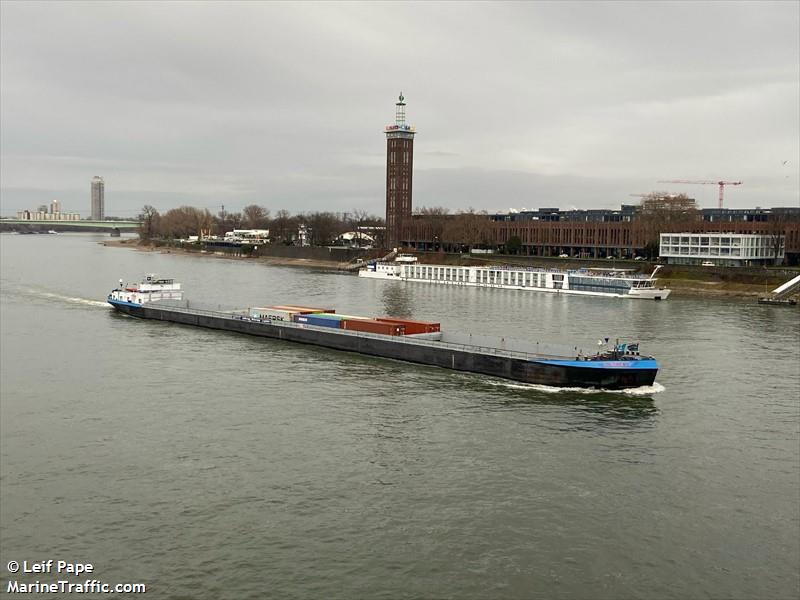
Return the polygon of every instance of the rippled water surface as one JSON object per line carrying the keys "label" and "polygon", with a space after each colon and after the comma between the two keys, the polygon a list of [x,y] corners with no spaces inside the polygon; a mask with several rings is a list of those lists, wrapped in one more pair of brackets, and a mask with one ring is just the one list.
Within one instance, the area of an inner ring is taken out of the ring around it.
{"label": "rippled water surface", "polygon": [[[94,562],[99,580],[146,582],[149,598],[796,598],[800,592],[800,322],[798,310],[754,305],[751,301],[673,298],[659,303],[375,281],[312,270],[102,247],[100,235],[1,235],[0,527],[3,583],[7,560],[71,559]],[[133,281],[148,271],[181,280],[190,299],[235,306],[293,303],[332,306],[346,313],[403,315],[439,321],[449,330],[591,346],[601,336],[638,340],[662,365],[656,387],[631,393],[565,391],[247,336],[139,320],[115,314],[102,301],[120,277]]]}

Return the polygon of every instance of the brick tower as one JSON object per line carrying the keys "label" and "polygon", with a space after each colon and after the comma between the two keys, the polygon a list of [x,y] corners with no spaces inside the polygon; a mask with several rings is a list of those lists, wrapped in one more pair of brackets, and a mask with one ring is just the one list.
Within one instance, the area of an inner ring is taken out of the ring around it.
{"label": "brick tower", "polygon": [[387,142],[386,197],[386,229],[385,244],[390,250],[399,246],[401,239],[401,228],[403,221],[411,216],[412,208],[413,145],[415,132],[415,128],[405,123],[405,105],[402,91],[396,104],[396,117],[395,124],[386,126],[385,131]]}

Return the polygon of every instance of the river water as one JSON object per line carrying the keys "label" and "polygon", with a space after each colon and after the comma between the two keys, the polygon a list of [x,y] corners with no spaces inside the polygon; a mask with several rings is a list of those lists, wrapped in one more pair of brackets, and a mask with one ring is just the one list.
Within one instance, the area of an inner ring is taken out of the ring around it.
{"label": "river water", "polygon": [[[660,303],[364,280],[351,275],[238,261],[104,247],[96,234],[4,235],[0,235],[1,376],[0,417],[0,575],[5,591],[8,561],[59,559],[94,563],[94,578],[107,582],[144,582],[148,598],[796,598],[800,592],[800,316],[796,309],[757,306],[750,300],[675,298]],[[625,393],[565,391],[276,341],[125,317],[112,312],[103,301],[120,277],[133,282],[148,271],[182,281],[188,298],[232,306],[287,304],[326,305],[348,314],[394,314],[439,321],[449,330],[591,347],[600,336],[636,341],[662,365],[655,388]],[[56,581],[47,575],[26,575],[18,581]]]}

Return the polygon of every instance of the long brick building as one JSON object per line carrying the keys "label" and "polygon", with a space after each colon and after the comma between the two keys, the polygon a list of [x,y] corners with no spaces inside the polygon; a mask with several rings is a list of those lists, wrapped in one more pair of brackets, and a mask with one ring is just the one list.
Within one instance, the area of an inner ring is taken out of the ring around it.
{"label": "long brick building", "polygon": [[[775,208],[770,209],[736,210],[727,212],[714,209],[699,212],[692,218],[682,218],[656,222],[641,215],[633,214],[626,220],[590,220],[498,219],[496,215],[437,215],[414,216],[403,221],[401,244],[411,249],[462,252],[477,248],[489,248],[505,251],[513,250],[525,256],[558,256],[562,254],[587,258],[602,258],[612,256],[625,259],[645,254],[657,255],[657,248],[646,252],[648,245],[657,240],[660,233],[674,231],[692,233],[715,232],[747,233],[785,236],[786,263],[800,264],[800,208]],[[606,211],[613,219],[618,211]],[[583,211],[570,211],[575,218]]]}

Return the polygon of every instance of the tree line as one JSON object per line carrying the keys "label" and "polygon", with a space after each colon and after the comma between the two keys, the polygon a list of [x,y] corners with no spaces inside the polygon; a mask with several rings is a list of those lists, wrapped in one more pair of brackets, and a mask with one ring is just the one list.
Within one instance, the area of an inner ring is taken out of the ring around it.
{"label": "tree line", "polygon": [[471,207],[465,210],[457,211],[451,214],[448,208],[440,207],[421,207],[414,210],[413,217],[418,221],[423,221],[435,242],[453,249],[463,247],[487,247],[495,245],[493,224],[486,211],[477,211]]}
{"label": "tree line", "polygon": [[[269,209],[252,203],[239,212],[219,212],[215,215],[206,209],[184,206],[172,209],[163,214],[151,206],[144,206],[139,216],[140,224],[139,233],[142,240],[163,240],[184,239],[190,236],[221,236],[234,229],[269,229],[272,244],[296,244],[300,229],[304,230],[306,243],[313,245],[330,245],[343,232],[358,231],[360,227],[384,227],[384,219],[362,210],[354,210],[348,213],[335,213],[326,211],[292,214],[283,208],[272,215]],[[513,254],[521,251],[521,240],[515,236],[503,241],[498,240],[495,224],[486,212],[469,209],[451,212],[448,208],[434,206],[416,208],[412,217],[402,225],[425,233],[426,239],[433,242],[433,247],[450,251],[463,251],[468,248],[502,248],[505,252]],[[703,220],[694,200],[684,194],[676,195],[655,192],[643,198],[635,217],[637,245],[651,258],[659,255],[659,234],[666,231],[689,228]],[[776,246],[781,245],[784,220],[773,214]],[[382,228],[373,241],[376,247],[382,247],[384,241]]]}
{"label": "tree line", "polygon": [[295,215],[284,209],[278,210],[273,217],[269,209],[259,205],[251,204],[243,208],[241,212],[220,211],[215,215],[208,210],[189,206],[174,208],[162,214],[151,205],[144,206],[139,216],[139,235],[143,241],[184,239],[190,236],[208,237],[214,235],[221,237],[227,232],[237,229],[267,229],[272,242],[289,245],[295,243],[301,228],[305,230],[307,242],[313,245],[326,245],[332,243],[341,234],[350,231],[358,231],[362,227],[383,227],[384,220],[365,211],[357,209],[347,213],[317,212],[299,213]]}

